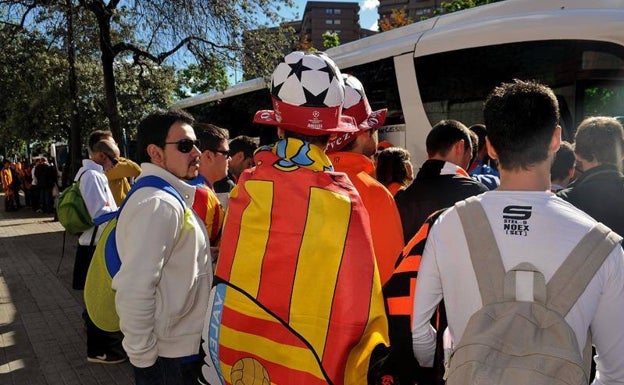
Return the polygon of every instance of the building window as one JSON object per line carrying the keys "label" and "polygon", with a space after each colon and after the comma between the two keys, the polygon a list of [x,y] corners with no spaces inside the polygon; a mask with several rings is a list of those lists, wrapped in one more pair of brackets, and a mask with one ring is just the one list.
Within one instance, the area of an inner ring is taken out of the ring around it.
{"label": "building window", "polygon": [[334,14],[334,9],[325,9],[325,13],[329,15]]}
{"label": "building window", "polygon": [[335,9],[334,8],[333,13],[337,15],[341,14],[341,9]]}
{"label": "building window", "polygon": [[341,20],[339,19],[337,19],[333,21],[333,24],[337,25],[341,24]]}
{"label": "building window", "polygon": [[325,21],[326,25],[330,25],[333,24],[333,20],[329,19],[326,19]]}

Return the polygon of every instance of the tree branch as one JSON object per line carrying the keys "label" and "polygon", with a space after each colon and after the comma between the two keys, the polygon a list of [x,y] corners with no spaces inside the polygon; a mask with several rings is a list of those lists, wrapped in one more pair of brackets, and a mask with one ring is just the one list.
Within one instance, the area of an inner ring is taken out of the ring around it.
{"label": "tree branch", "polygon": [[236,48],[229,45],[220,45],[206,39],[196,36],[188,36],[180,41],[176,46],[169,50],[156,55],[132,44],[123,42],[113,45],[113,51],[115,56],[122,52],[131,52],[134,54],[135,62],[139,62],[139,58],[146,58],[158,64],[162,64],[163,61],[189,43],[194,41],[198,41],[207,44],[216,49],[224,49],[231,50]]}

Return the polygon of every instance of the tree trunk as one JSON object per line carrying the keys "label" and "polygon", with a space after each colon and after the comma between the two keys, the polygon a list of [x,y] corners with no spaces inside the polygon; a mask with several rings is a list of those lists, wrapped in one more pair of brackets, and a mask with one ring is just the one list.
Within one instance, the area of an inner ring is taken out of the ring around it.
{"label": "tree trunk", "polygon": [[102,54],[102,62],[104,86],[106,97],[107,116],[109,120],[109,126],[117,143],[123,143],[121,121],[118,108],[114,70],[114,61],[116,54],[113,49],[111,34],[111,12],[102,5],[101,7],[95,7],[91,8],[95,15],[98,21],[100,46]]}
{"label": "tree trunk", "polygon": [[68,76],[70,96],[71,98],[71,119],[69,148],[70,152],[69,163],[69,167],[64,167],[64,172],[70,172],[69,179],[66,175],[62,180],[71,181],[81,165],[81,161],[82,155],[81,151],[82,147],[81,142],[81,128],[78,103],[78,92],[77,79],[75,65],[75,47],[73,23],[73,5],[72,0],[66,0],[67,14],[67,55],[69,71]]}
{"label": "tree trunk", "polygon": [[107,114],[109,121],[109,126],[117,143],[122,143],[123,139],[116,92],[114,70],[113,66],[114,62],[114,56],[110,50],[106,51],[107,50],[102,46],[102,60],[104,80],[104,85],[106,96]]}

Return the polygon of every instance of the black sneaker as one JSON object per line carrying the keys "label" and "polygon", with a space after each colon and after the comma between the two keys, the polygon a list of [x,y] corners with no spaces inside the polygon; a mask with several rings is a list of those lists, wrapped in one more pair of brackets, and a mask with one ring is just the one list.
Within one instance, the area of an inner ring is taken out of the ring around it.
{"label": "black sneaker", "polygon": [[117,364],[125,362],[127,360],[127,356],[114,353],[110,353],[108,354],[104,353],[104,354],[91,357],[92,356],[87,356],[87,361],[92,363],[109,364]]}

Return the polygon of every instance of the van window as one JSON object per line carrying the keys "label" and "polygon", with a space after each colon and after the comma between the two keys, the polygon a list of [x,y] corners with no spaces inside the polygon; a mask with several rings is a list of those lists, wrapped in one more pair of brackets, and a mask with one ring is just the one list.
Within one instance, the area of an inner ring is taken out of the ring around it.
{"label": "van window", "polygon": [[348,68],[343,70],[342,72],[355,76],[362,82],[370,105],[373,110],[387,108],[388,110],[385,125],[392,125],[405,124],[405,120],[402,111],[393,58],[385,58],[377,61]]}
{"label": "van window", "polygon": [[[230,138],[240,135],[245,135],[261,138],[261,145],[271,141],[277,137],[274,127],[264,125],[254,124],[253,119],[256,111],[264,109],[273,109],[269,89],[264,87],[263,88],[234,97],[227,98],[194,106],[187,109],[195,118],[199,122],[209,122],[218,126],[228,129]],[[266,136],[266,142],[262,139]]]}
{"label": "van window", "polygon": [[443,119],[451,118],[459,120],[468,125],[482,122],[482,106],[485,98],[493,88],[503,82],[508,82],[514,79],[537,80],[550,86],[558,97],[560,104],[564,138],[570,140],[573,136],[575,129],[585,115],[597,114],[613,116],[623,114],[624,84],[621,80],[624,74],[624,48],[618,45],[602,42],[576,40],[523,42],[473,48],[424,56],[415,58],[417,78],[425,110],[432,125]]}

